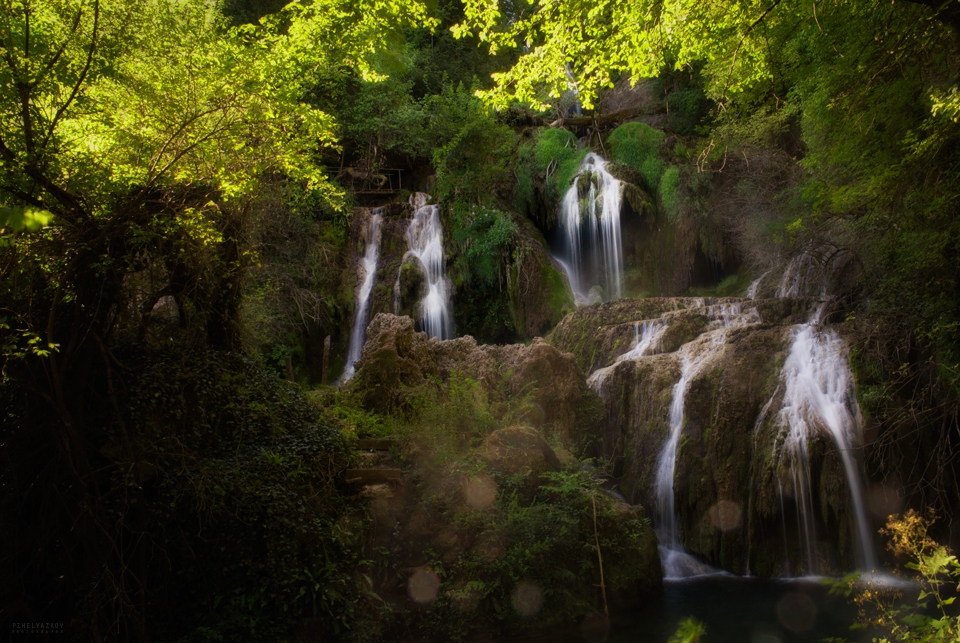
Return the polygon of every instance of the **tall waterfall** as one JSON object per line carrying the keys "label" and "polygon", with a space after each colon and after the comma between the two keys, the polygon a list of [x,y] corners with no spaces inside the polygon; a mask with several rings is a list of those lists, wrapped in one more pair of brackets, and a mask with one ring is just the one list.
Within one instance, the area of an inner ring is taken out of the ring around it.
{"label": "tall waterfall", "polygon": [[677,451],[681,437],[685,416],[684,412],[686,397],[691,383],[703,370],[710,361],[723,347],[729,329],[759,322],[759,316],[754,308],[744,312],[739,302],[708,305],[703,310],[718,328],[703,334],[700,339],[684,344],[679,351],[681,360],[681,377],[673,387],[669,412],[669,434],[658,459],[655,487],[657,514],[656,532],[661,549],[661,557],[665,578],[685,577],[716,571],[686,553],[679,537],[675,504],[675,475]]}
{"label": "tall waterfall", "polygon": [[410,253],[419,259],[426,272],[427,292],[420,304],[422,328],[429,336],[441,339],[449,339],[453,337],[453,327],[449,301],[449,288],[444,269],[443,232],[438,205],[428,205],[429,195],[417,192],[410,197],[410,204],[414,209],[414,215],[407,229],[406,234]]}
{"label": "tall waterfall", "polygon": [[366,229],[366,246],[364,254],[360,261],[359,266],[363,274],[362,279],[356,293],[355,317],[351,332],[348,354],[343,374],[340,379],[340,383],[346,382],[355,375],[355,363],[360,357],[365,338],[367,324],[369,320],[370,302],[374,284],[379,253],[381,209],[377,208],[372,213]]}
{"label": "tall waterfall", "polygon": [[578,173],[562,201],[558,224],[559,234],[558,260],[565,270],[577,303],[584,304],[589,301],[590,290],[596,285],[602,289],[604,301],[623,297],[623,259],[620,221],[622,184],[605,169],[607,162],[597,155],[589,152],[582,162]]}
{"label": "tall waterfall", "polygon": [[711,337],[704,337],[704,341],[691,342],[681,347],[681,377],[673,387],[669,416],[669,434],[658,460],[655,487],[658,523],[656,527],[658,540],[661,547],[661,558],[665,577],[680,577],[705,573],[684,550],[679,538],[675,505],[674,477],[677,451],[683,427],[685,399],[691,380],[702,371],[704,366],[721,348],[725,338],[723,329],[710,333]]}
{"label": "tall waterfall", "polygon": [[852,450],[861,442],[861,415],[854,395],[853,378],[848,362],[844,342],[833,329],[821,327],[824,306],[820,305],[807,324],[799,325],[793,332],[793,343],[781,374],[781,380],[785,388],[782,406],[777,418],[779,430],[778,441],[783,441],[779,456],[781,465],[789,472],[788,484],[792,486],[797,508],[802,541],[807,559],[807,573],[819,572],[808,446],[818,431],[827,431],[838,449],[852,501],[858,547],[855,560],[859,569],[876,570],[877,562],[871,539],[871,531],[864,505],[859,470]]}

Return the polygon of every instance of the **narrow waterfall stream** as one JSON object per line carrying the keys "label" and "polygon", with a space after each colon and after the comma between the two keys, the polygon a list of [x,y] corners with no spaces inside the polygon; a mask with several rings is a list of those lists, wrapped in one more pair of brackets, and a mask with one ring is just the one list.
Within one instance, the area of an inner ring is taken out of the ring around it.
{"label": "narrow waterfall stream", "polygon": [[359,263],[359,267],[362,273],[362,279],[356,291],[355,317],[351,332],[347,358],[344,371],[338,383],[344,383],[353,377],[355,373],[355,362],[359,360],[366,336],[366,328],[369,321],[370,304],[376,273],[376,268],[379,256],[381,209],[377,208],[371,213],[366,232],[365,240],[366,246],[364,254]]}
{"label": "narrow waterfall stream", "polygon": [[750,300],[756,299],[758,290],[760,285],[764,278],[768,275],[770,271],[768,270],[750,284],[747,291],[746,296]]}
{"label": "narrow waterfall stream", "polygon": [[418,258],[426,271],[427,291],[420,304],[422,329],[430,336],[443,340],[452,338],[454,334],[449,298],[449,287],[444,268],[443,233],[439,205],[427,204],[431,197],[427,194],[418,192],[410,197],[410,204],[414,209],[414,214],[406,232],[406,236],[411,254]]}
{"label": "narrow waterfall stream", "polygon": [[692,380],[701,373],[709,362],[723,347],[729,329],[759,322],[760,318],[755,309],[744,312],[739,302],[729,302],[702,307],[706,314],[718,328],[701,335],[699,339],[683,345],[680,350],[681,364],[681,377],[673,387],[669,412],[669,434],[658,459],[655,483],[657,518],[656,528],[665,578],[683,578],[717,571],[686,553],[680,539],[677,527],[677,514],[675,504],[675,474],[677,454],[685,418],[684,411],[686,397]]}
{"label": "narrow waterfall stream", "polygon": [[656,530],[661,552],[661,559],[665,577],[670,578],[698,575],[712,571],[708,566],[701,563],[685,552],[677,530],[674,481],[677,451],[683,427],[685,399],[691,381],[720,349],[725,341],[725,329],[720,329],[706,334],[698,341],[685,344],[681,349],[681,377],[673,388],[669,416],[669,434],[658,460],[655,486],[657,513]]}
{"label": "narrow waterfall stream", "polygon": [[856,558],[857,567],[862,570],[875,570],[878,565],[871,538],[872,531],[866,513],[859,471],[853,451],[861,441],[861,419],[853,388],[853,376],[848,363],[844,342],[835,330],[821,326],[824,305],[820,305],[807,324],[801,325],[794,330],[792,346],[780,376],[785,389],[782,407],[777,417],[782,443],[779,460],[789,472],[802,530],[801,536],[807,557],[807,573],[819,573],[808,445],[818,431],[827,430],[839,452],[852,502],[857,545]]}
{"label": "narrow waterfall stream", "polygon": [[556,258],[565,271],[578,306],[591,302],[591,290],[594,301],[620,299],[623,295],[623,258],[620,221],[622,184],[605,169],[607,162],[596,154],[588,153],[582,162],[578,173],[563,198],[558,219],[559,245]]}

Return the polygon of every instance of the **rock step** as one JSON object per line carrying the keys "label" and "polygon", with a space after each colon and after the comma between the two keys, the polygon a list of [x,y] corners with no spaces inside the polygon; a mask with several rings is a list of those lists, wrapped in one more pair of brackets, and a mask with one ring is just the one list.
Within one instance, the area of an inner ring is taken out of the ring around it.
{"label": "rock step", "polygon": [[358,439],[358,449],[365,450],[385,451],[390,449],[396,442],[394,438],[367,438],[367,439]]}
{"label": "rock step", "polygon": [[344,473],[345,481],[349,484],[371,485],[375,484],[392,483],[398,483],[402,481],[402,473],[400,469],[396,468],[364,468],[362,469],[347,469]]}

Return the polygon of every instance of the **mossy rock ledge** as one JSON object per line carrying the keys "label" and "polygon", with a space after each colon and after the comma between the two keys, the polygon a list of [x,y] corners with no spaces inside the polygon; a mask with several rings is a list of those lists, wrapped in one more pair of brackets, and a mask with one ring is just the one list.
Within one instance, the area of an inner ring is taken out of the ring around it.
{"label": "mossy rock ledge", "polygon": [[[714,566],[735,572],[775,577],[805,573],[806,557],[798,537],[792,498],[785,495],[788,538],[785,546],[780,491],[789,475],[776,452],[784,437],[777,417],[785,393],[780,371],[791,349],[795,324],[806,322],[819,301],[809,298],[747,301],[739,299],[653,298],[640,300],[622,300],[586,307],[566,317],[548,339],[560,350],[572,353],[579,366],[590,373],[604,369],[590,380],[602,399],[605,416],[595,442],[596,455],[608,462],[625,498],[656,512],[656,478],[660,456],[670,431],[670,410],[683,362],[694,354],[711,354],[688,382],[674,477],[674,491],[680,539],[687,551]],[[854,566],[854,518],[841,460],[827,432],[821,430],[808,442],[819,572],[840,573]],[[755,309],[761,322],[727,329],[720,347],[712,345],[716,336],[706,332],[717,329],[706,306],[735,303]],[[636,323],[657,318],[668,325],[657,350],[640,359],[615,361],[635,345]],[[735,520],[717,520],[720,509],[735,513]]]}

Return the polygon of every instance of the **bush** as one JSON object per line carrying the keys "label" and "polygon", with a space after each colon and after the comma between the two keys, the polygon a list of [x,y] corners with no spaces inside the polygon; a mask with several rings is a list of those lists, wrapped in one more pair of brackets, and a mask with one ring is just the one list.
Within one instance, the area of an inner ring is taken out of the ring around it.
{"label": "bush", "polygon": [[538,171],[546,176],[547,191],[550,198],[559,200],[563,194],[570,186],[579,169],[581,163],[588,150],[579,150],[576,137],[568,130],[556,128],[542,129],[537,137],[533,150],[533,155]]}
{"label": "bush", "polygon": [[[151,523],[149,544],[143,544],[149,564],[151,607],[148,620],[159,640],[282,640],[309,621],[332,636],[344,632],[362,599],[359,570],[363,519],[335,489],[334,476],[348,463],[347,450],[339,430],[319,417],[297,389],[240,355],[211,352],[169,353],[143,356],[131,382],[127,420],[133,452],[144,454],[129,464],[118,454],[113,512],[133,526],[141,519]],[[121,435],[110,436],[105,451],[120,451]]]}
{"label": "bush", "polygon": [[886,528],[879,531],[889,537],[888,549],[897,557],[906,559],[905,567],[916,572],[914,579],[919,587],[919,593],[914,601],[902,602],[902,592],[868,582],[862,585],[856,575],[835,584],[831,592],[853,595],[854,602],[860,607],[861,619],[860,627],[867,626],[880,631],[884,636],[872,639],[880,643],[903,643],[917,641],[932,641],[954,642],[960,640],[960,610],[954,603],[956,596],[949,596],[960,583],[960,562],[943,546],[939,545],[928,536],[928,530],[935,518],[932,513],[926,518],[911,510],[902,516],[890,515]]}

